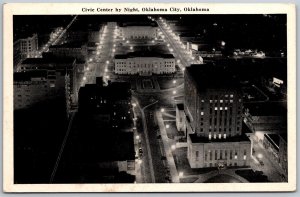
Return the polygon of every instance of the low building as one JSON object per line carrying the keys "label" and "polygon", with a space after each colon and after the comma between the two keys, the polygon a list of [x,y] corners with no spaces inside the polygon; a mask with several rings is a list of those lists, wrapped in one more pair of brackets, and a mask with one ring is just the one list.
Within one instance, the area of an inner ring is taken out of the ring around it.
{"label": "low building", "polygon": [[188,160],[191,168],[199,168],[227,166],[229,167],[234,166],[249,166],[251,158],[251,143],[248,137],[244,135],[240,137],[238,136],[226,139],[222,139],[210,140],[204,137],[199,137],[195,134],[190,134],[188,138]]}
{"label": "low building", "polygon": [[173,55],[171,54],[161,54],[149,52],[142,53],[140,52],[132,52],[125,55],[115,55],[115,57],[114,61],[115,67],[114,71],[116,74],[131,75],[136,75],[134,74],[142,75],[146,75],[146,76],[154,74],[170,74],[175,73],[176,70],[175,65],[175,59]]}
{"label": "low building", "polygon": [[143,23],[122,23],[120,26],[120,36],[126,39],[153,39],[157,37],[158,33],[158,26],[156,22],[150,22],[152,23],[145,22],[141,22]]}

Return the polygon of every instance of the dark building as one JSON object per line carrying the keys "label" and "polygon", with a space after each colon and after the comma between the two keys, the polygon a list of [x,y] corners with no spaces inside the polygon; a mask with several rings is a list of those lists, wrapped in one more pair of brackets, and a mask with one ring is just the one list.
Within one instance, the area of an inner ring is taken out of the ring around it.
{"label": "dark building", "polygon": [[130,84],[125,82],[114,82],[110,83],[105,87],[103,83],[102,78],[97,78],[96,84],[87,84],[83,87],[80,88],[79,93],[78,107],[79,113],[86,117],[93,118],[99,120],[95,122],[100,127],[108,126],[114,128],[131,129],[132,123],[131,93]]}
{"label": "dark building", "polygon": [[185,95],[184,108],[186,120],[186,130],[188,138],[188,159],[192,168],[212,167],[221,165],[234,166],[248,166],[250,161],[251,149],[251,142],[242,132],[242,109],[243,107],[241,90],[239,86],[238,80],[234,78],[225,68],[216,67],[212,65],[193,65],[187,68],[184,76],[185,82]]}

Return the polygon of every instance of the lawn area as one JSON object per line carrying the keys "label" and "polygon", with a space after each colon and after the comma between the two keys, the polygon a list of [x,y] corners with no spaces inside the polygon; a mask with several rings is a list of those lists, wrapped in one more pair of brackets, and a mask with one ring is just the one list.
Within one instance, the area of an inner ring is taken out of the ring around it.
{"label": "lawn area", "polygon": [[[178,78],[163,76],[165,77],[157,77],[157,80],[160,87],[160,89],[163,89],[161,90],[166,89],[173,88],[183,83],[183,78]],[[174,80],[176,80],[176,84],[173,83]]]}

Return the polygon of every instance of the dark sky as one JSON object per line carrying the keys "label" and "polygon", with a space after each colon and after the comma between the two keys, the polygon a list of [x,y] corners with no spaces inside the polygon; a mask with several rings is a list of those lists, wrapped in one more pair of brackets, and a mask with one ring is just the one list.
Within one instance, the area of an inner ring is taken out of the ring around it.
{"label": "dark sky", "polygon": [[[273,49],[286,49],[286,38],[287,34],[286,29],[286,15],[263,15],[259,14],[253,15],[237,15],[163,15],[163,17],[172,20],[178,20],[178,26],[186,26],[192,32],[196,32],[207,40],[225,40],[228,48],[256,48],[264,50]],[[29,16],[14,16],[14,38],[17,38],[23,35],[35,33],[42,34],[46,34],[51,32],[51,29],[60,26],[65,26],[72,20],[73,16],[69,15],[43,15],[41,16],[35,15]],[[90,26],[99,26],[102,22],[112,21],[123,22],[147,20],[147,15],[80,15],[77,21],[73,24],[72,29],[77,30],[85,30]]]}

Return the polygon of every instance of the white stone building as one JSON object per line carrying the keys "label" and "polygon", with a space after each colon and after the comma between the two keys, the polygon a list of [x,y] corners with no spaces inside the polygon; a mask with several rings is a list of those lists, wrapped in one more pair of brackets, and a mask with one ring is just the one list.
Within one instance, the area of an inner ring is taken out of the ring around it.
{"label": "white stone building", "polygon": [[139,53],[134,52],[124,55],[116,55],[114,60],[115,68],[114,70],[116,74],[127,75],[133,75],[138,74],[144,76],[146,76],[154,74],[170,74],[175,73],[176,69],[175,64],[175,59],[173,55],[171,54],[166,54],[144,53]]}
{"label": "white stone building", "polygon": [[126,39],[153,39],[157,37],[158,33],[158,27],[156,23],[125,23],[121,25],[120,30],[120,36]]}

